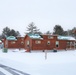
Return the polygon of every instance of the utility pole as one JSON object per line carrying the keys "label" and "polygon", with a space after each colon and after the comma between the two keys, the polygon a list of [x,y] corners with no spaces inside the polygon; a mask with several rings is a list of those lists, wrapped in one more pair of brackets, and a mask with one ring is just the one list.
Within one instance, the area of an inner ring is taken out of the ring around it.
{"label": "utility pole", "polygon": [[47,58],[47,50],[45,50],[45,61]]}

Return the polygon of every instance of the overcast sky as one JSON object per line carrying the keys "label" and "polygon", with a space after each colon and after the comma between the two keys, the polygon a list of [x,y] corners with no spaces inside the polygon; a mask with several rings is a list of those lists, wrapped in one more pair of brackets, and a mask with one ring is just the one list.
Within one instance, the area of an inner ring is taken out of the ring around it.
{"label": "overcast sky", "polygon": [[44,32],[44,33],[49,30],[51,32],[52,32],[55,25],[58,24],[62,26],[64,30],[71,29],[74,27],[76,27],[76,0],[0,0],[0,33],[2,32],[3,28],[5,28],[7,25],[10,29],[14,29],[18,31],[19,31],[23,36],[25,31],[26,33],[26,28],[28,25],[29,24],[32,22],[34,22],[36,26],[40,29],[40,31]]}

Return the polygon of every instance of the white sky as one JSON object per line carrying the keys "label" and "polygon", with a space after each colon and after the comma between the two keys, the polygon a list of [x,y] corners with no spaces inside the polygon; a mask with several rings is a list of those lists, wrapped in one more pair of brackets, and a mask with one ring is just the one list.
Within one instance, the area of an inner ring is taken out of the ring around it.
{"label": "white sky", "polygon": [[39,31],[45,32],[49,30],[51,31],[49,32],[52,32],[55,25],[58,24],[62,26],[64,30],[71,29],[74,27],[76,27],[75,23],[76,25],[76,0],[0,0],[0,33],[2,32],[3,28],[5,28],[7,26],[12,29],[18,30],[23,36],[25,31],[26,33],[26,27],[27,27],[29,23],[34,22],[36,26],[41,30]]}

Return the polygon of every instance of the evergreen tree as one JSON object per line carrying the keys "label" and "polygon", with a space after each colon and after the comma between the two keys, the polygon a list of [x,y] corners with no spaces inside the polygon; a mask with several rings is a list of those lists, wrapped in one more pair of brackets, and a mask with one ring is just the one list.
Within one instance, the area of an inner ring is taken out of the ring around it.
{"label": "evergreen tree", "polygon": [[12,29],[10,32],[10,36],[16,36],[15,32],[16,31]]}
{"label": "evergreen tree", "polygon": [[64,30],[63,29],[60,25],[55,25],[53,34],[63,35]]}
{"label": "evergreen tree", "polygon": [[22,35],[18,32],[20,31],[14,31],[16,32],[16,36],[20,36]]}
{"label": "evergreen tree", "polygon": [[7,27],[5,27],[2,32],[2,36],[3,38],[5,37],[12,36],[16,36],[14,37],[19,36],[20,36],[20,35],[19,31],[15,31],[14,29],[11,29]]}
{"label": "evergreen tree", "polygon": [[20,31],[14,31],[16,30],[12,29],[10,31],[10,36],[16,36],[14,37],[21,36],[19,32]]}
{"label": "evergreen tree", "polygon": [[68,31],[64,31],[63,34],[64,36],[68,36]]}
{"label": "evergreen tree", "polygon": [[41,34],[41,33],[38,28],[37,28],[33,22],[29,24],[27,28],[27,31],[29,31],[25,34]]}
{"label": "evergreen tree", "polygon": [[46,34],[51,34],[51,32],[49,31],[47,31]]}
{"label": "evergreen tree", "polygon": [[10,28],[6,27],[5,27],[2,32],[2,36],[3,34],[6,38],[6,36],[10,36]]}
{"label": "evergreen tree", "polygon": [[72,36],[75,37],[76,40],[76,28],[75,26],[72,30]]}

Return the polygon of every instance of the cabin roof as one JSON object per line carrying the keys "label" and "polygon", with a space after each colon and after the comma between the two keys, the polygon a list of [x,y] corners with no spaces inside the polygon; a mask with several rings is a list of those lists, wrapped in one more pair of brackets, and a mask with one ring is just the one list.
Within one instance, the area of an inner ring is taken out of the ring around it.
{"label": "cabin roof", "polygon": [[60,40],[74,40],[76,39],[70,36],[58,36],[57,38]]}
{"label": "cabin roof", "polygon": [[12,36],[10,36],[5,39],[9,40],[17,40],[16,37]]}
{"label": "cabin roof", "polygon": [[43,39],[41,35],[37,34],[28,34],[28,36],[32,39]]}
{"label": "cabin roof", "polygon": [[0,43],[2,43],[2,41],[0,39]]}

